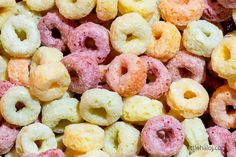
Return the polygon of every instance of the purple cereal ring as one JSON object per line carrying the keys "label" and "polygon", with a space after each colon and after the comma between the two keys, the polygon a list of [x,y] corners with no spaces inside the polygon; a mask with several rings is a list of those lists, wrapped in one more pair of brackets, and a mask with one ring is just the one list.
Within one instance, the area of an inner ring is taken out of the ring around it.
{"label": "purple cereal ring", "polygon": [[16,86],[16,84],[14,84],[8,81],[3,80],[1,81],[0,82],[0,99],[7,91],[7,90],[11,88],[12,87]]}
{"label": "purple cereal ring", "polygon": [[206,64],[204,58],[191,54],[186,51],[179,51],[175,57],[169,61],[166,67],[168,69],[172,76],[172,81],[174,81],[183,78],[190,78],[199,82],[200,83],[204,82],[206,74],[205,73],[205,66]]}
{"label": "purple cereal ring", "polygon": [[70,75],[71,79],[71,83],[69,87],[69,90],[76,93],[81,94],[87,90],[92,88],[96,88],[100,80],[100,74],[98,65],[96,61],[86,56],[82,56],[76,53],[75,54],[71,54],[67,56],[62,59],[62,63],[64,64],[68,71]]}
{"label": "purple cereal ring", "polygon": [[236,1],[234,0],[217,0],[217,2],[218,2],[226,8],[236,8]]}
{"label": "purple cereal ring", "polygon": [[233,154],[233,152],[236,153],[236,131],[234,131],[234,133],[233,131],[227,141],[226,145],[227,153],[227,157],[235,157],[236,155],[236,154]]}
{"label": "purple cereal ring", "polygon": [[104,27],[94,23],[90,22],[83,24],[76,28],[70,33],[68,41],[68,46],[71,52],[74,53],[84,54],[95,59],[98,63],[102,63],[106,58],[110,52],[109,35],[109,31]]}
{"label": "purple cereal ring", "polygon": [[141,133],[141,141],[144,148],[151,156],[164,157],[169,157],[174,155],[177,154],[183,145],[184,141],[184,131],[182,127],[180,122],[172,116],[164,115],[163,116],[159,116],[149,119],[145,125]]}
{"label": "purple cereal ring", "polygon": [[73,30],[72,24],[73,25],[75,24],[71,22],[62,17],[58,12],[48,12],[45,16],[41,18],[38,24],[38,28],[40,32],[42,44],[49,47],[53,47],[59,49],[60,51],[64,51],[66,49],[66,45],[68,40],[68,36],[71,30]]}
{"label": "purple cereal ring", "polygon": [[232,16],[232,11],[231,9],[227,9],[217,2],[218,1],[212,0],[205,0],[205,7],[204,12],[202,18],[209,21],[214,22],[220,22],[224,21]]}
{"label": "purple cereal ring", "polygon": [[163,63],[160,61],[151,57],[144,56],[140,58],[144,61],[148,69],[147,74],[147,78],[149,82],[144,85],[139,94],[140,95],[146,96],[152,99],[157,99],[159,98],[168,91],[171,83],[171,75]]}

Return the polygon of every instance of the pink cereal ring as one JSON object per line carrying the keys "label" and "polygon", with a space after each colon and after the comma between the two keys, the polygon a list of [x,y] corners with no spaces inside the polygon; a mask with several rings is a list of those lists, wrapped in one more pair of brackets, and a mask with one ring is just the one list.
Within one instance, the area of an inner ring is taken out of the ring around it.
{"label": "pink cereal ring", "polygon": [[104,27],[94,23],[90,22],[83,24],[71,31],[70,36],[68,40],[68,46],[71,52],[74,53],[85,54],[90,57],[91,57],[97,61],[98,63],[102,63],[106,58],[110,52],[109,37],[109,31]]}
{"label": "pink cereal ring", "polygon": [[186,51],[179,51],[175,57],[168,62],[167,67],[172,76],[172,80],[174,81],[183,78],[190,78],[199,82],[200,83],[204,82],[206,74],[205,73],[205,66],[206,64],[204,58],[191,54]]}
{"label": "pink cereal ring", "polygon": [[230,137],[229,137],[227,142],[226,145],[227,153],[227,157],[235,157],[236,154],[233,153],[236,153],[236,131],[235,131],[231,133]]}
{"label": "pink cereal ring", "polygon": [[146,81],[147,75],[147,68],[145,64],[140,58],[135,55],[131,54],[121,54],[113,59],[113,60],[109,65],[108,70],[106,74],[106,80],[108,84],[111,88],[113,90],[120,94],[122,96],[126,97],[134,95],[140,92]]}
{"label": "pink cereal ring", "polygon": [[218,2],[226,8],[236,8],[236,1],[234,0],[217,0]]}
{"label": "pink cereal ring", "polygon": [[29,154],[26,154],[21,157],[65,157],[65,154],[61,151],[63,150],[57,149],[50,149],[48,150],[37,155],[38,154],[31,154],[33,153]]}
{"label": "pink cereal ring", "polygon": [[62,62],[66,67],[70,75],[71,79],[71,83],[69,87],[69,90],[76,93],[81,94],[87,90],[92,88],[96,88],[100,80],[100,73],[99,68],[97,62],[90,58],[86,56],[80,56],[79,54],[75,53],[76,54],[71,54],[67,56],[62,59]]}
{"label": "pink cereal ring", "polygon": [[167,69],[162,62],[158,60],[151,57],[144,56],[140,58],[145,62],[145,63],[148,68],[147,77],[150,82],[145,84],[141,90],[139,94],[140,95],[146,96],[152,99],[157,99],[167,92],[171,83],[171,75],[168,71]]}
{"label": "pink cereal ring", "polygon": [[177,154],[183,145],[184,141],[184,131],[182,127],[180,122],[173,117],[166,115],[162,115],[164,116],[159,116],[149,119],[145,125],[141,133],[141,141],[144,148],[151,156],[156,156],[169,157],[174,155]]}
{"label": "pink cereal ring", "polygon": [[[53,47],[59,49],[60,51],[64,51],[66,48],[66,46],[68,39],[69,32],[74,28],[71,26],[75,24],[68,20],[67,20],[61,16],[58,12],[48,12],[45,16],[41,18],[38,24],[38,28],[40,32],[42,44],[49,47]],[[54,35],[54,30],[60,32],[55,32],[55,34]]]}
{"label": "pink cereal ring", "polygon": [[4,81],[0,81],[0,99],[7,91],[7,90],[11,88],[12,87],[16,86],[16,84],[14,84],[8,81],[2,80]]}

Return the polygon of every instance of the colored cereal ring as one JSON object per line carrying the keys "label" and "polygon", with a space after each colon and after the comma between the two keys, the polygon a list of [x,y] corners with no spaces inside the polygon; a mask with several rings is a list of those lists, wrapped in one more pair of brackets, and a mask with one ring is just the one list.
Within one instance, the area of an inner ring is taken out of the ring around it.
{"label": "colored cereal ring", "polygon": [[[37,119],[41,109],[40,103],[31,96],[27,88],[19,86],[15,87],[11,87],[10,89],[8,89],[6,93],[2,96],[0,104],[0,110],[3,117],[8,123],[20,126],[24,126],[34,122]],[[19,110],[16,108],[21,107]],[[23,106],[23,107],[20,106],[24,105]]]}
{"label": "colored cereal ring", "polygon": [[157,22],[151,25],[153,35],[151,44],[149,46],[146,52],[147,55],[161,60],[165,62],[174,57],[179,50],[180,49],[181,35],[177,28],[172,24],[168,22],[160,21]]}
{"label": "colored cereal ring", "polygon": [[99,126],[87,123],[81,123],[77,124],[72,124],[65,127],[64,135],[63,138],[63,142],[66,147],[80,153],[85,153],[95,149],[99,149],[98,150],[102,148],[104,143],[104,130],[101,128]]}
{"label": "colored cereal ring", "polygon": [[149,25],[139,14],[135,13],[129,13],[115,19],[112,24],[110,29],[110,33],[111,43],[114,49],[119,52],[122,53],[126,53],[139,55],[145,52],[147,49],[151,41],[151,29]]}
{"label": "colored cereal ring", "polygon": [[172,156],[178,153],[178,151],[182,148],[184,141],[184,131],[182,127],[180,122],[171,116],[163,115],[165,116],[158,116],[148,120],[143,129],[141,134],[141,138],[142,144],[145,150],[152,156]]}
{"label": "colored cereal ring", "polygon": [[105,137],[103,151],[107,153],[110,157],[116,157],[133,156],[140,152],[141,147],[140,136],[140,132],[136,128],[129,124],[122,122],[116,122],[116,123],[110,126],[105,129]]}
{"label": "colored cereal ring", "polygon": [[143,125],[145,124],[147,120],[156,116],[164,114],[163,113],[163,105],[160,101],[152,99],[149,98],[144,96],[140,96],[136,95],[136,96],[129,97],[124,99],[123,103],[123,108],[122,119],[127,122],[132,124]]}
{"label": "colored cereal ring", "polygon": [[189,152],[186,146],[184,145],[183,145],[179,152],[173,157],[189,157]]}
{"label": "colored cereal ring", "polygon": [[25,154],[21,157],[66,157],[64,153],[63,154],[62,150],[58,149],[50,149],[48,150],[37,155],[38,154],[29,153],[31,154]]}
{"label": "colored cereal ring", "polygon": [[0,99],[7,91],[7,90],[11,88],[12,87],[16,86],[16,85],[8,81],[2,80],[4,81],[0,81]]}
{"label": "colored cereal ring", "polygon": [[216,26],[204,20],[197,20],[199,21],[194,21],[189,23],[184,31],[183,36],[183,43],[186,49],[190,52],[197,55],[207,57],[211,57],[211,54],[213,50],[219,43],[223,38],[223,32]]}
{"label": "colored cereal ring", "polygon": [[45,11],[51,9],[55,4],[55,0],[24,0],[29,8],[32,10],[39,11]]}
{"label": "colored cereal ring", "polygon": [[228,152],[227,153],[227,157],[232,157],[236,155],[234,154],[233,156],[233,151],[235,153],[236,148],[235,143],[236,145],[236,139],[235,141],[236,135],[236,131],[232,132],[232,133],[228,138],[226,145],[226,148]]}
{"label": "colored cereal ring", "polygon": [[0,8],[1,6],[2,10],[0,17],[0,29],[5,22],[10,16],[14,15],[14,14],[16,10],[16,1],[14,0],[2,0],[0,3]]}
{"label": "colored cereal ring", "polygon": [[169,72],[171,73],[172,79],[174,81],[178,80],[182,78],[190,78],[200,83],[202,83],[205,81],[206,75],[205,69],[206,65],[204,58],[191,54],[186,51],[179,51],[175,57],[168,62],[167,66],[166,66]]}
{"label": "colored cereal ring", "polygon": [[6,80],[7,78],[7,67],[8,61],[5,57],[1,56],[0,57],[0,80]]}
{"label": "colored cereal ring", "polygon": [[[17,153],[21,154],[33,153],[38,154],[47,150],[51,149],[55,149],[57,146],[55,136],[51,129],[45,125],[40,123],[34,123],[36,124],[31,124],[22,128],[19,133],[16,140],[16,149]],[[39,143],[36,142],[40,142],[40,144],[40,146],[36,145],[39,144]]]}
{"label": "colored cereal ring", "polygon": [[212,96],[209,105],[209,110],[210,114],[213,119],[214,122],[218,125],[228,129],[231,128],[236,128],[236,122],[235,124],[236,116],[236,112],[231,108],[236,108],[235,98],[236,96],[236,92],[228,86],[227,85],[223,85],[225,86],[222,86],[215,91]]}
{"label": "colored cereal ring", "polygon": [[199,20],[201,17],[203,13],[205,6],[204,0],[187,0],[189,1],[181,0],[160,0],[159,5],[161,16],[164,20],[172,23],[179,27],[182,27],[187,26],[188,23],[192,21]]}
{"label": "colored cereal ring", "polygon": [[70,76],[66,68],[62,63],[58,62],[54,62],[52,63],[40,65],[34,70],[30,73],[29,83],[29,87],[31,94],[38,98],[39,100],[44,101],[51,101],[58,98],[62,97],[67,90],[69,86],[71,81]]}
{"label": "colored cereal ring", "polygon": [[217,2],[224,6],[226,8],[236,8],[236,1],[234,0],[217,0]]}
{"label": "colored cereal ring", "polygon": [[106,153],[100,150],[93,150],[88,152],[85,154],[77,156],[80,157],[96,157],[94,156],[99,157],[108,157],[110,156]]}
{"label": "colored cereal ring", "polygon": [[66,0],[56,0],[56,5],[59,10],[59,11],[65,18],[70,19],[78,20],[79,19],[86,16],[92,11],[96,4],[96,0],[76,0],[75,2]]}
{"label": "colored cereal ring", "polygon": [[[53,47],[59,49],[60,51],[64,51],[66,49],[66,45],[68,41],[68,36],[70,32],[71,31],[73,30],[72,23],[64,18],[57,12],[48,12],[46,15],[41,18],[38,24],[38,28],[40,32],[42,44],[49,47]],[[56,34],[54,34],[54,30]]]}
{"label": "colored cereal ring", "polygon": [[71,83],[69,87],[69,90],[76,93],[81,94],[87,90],[89,89],[96,88],[99,82],[99,69],[97,63],[92,59],[88,57],[84,56],[80,56],[75,53],[67,56],[62,59],[62,62],[66,67],[70,75],[71,79]]}
{"label": "colored cereal ring", "polygon": [[205,150],[198,150],[191,154],[189,157],[223,157],[223,156],[219,150],[217,150],[217,148],[213,145],[207,147],[209,148]]}
{"label": "colored cereal ring", "polygon": [[81,117],[88,122],[92,123],[97,125],[106,126],[113,124],[115,122],[121,117],[123,104],[122,99],[117,93],[109,91],[105,89],[90,89],[83,93],[80,104],[79,108]]}
{"label": "colored cereal ring", "polygon": [[110,53],[109,36],[109,31],[104,27],[94,23],[90,22],[83,24],[76,28],[70,33],[68,41],[68,46],[71,52],[73,53],[77,53],[89,56],[96,60],[98,63],[102,63],[108,55]]}
{"label": "colored cereal ring", "polygon": [[97,0],[97,4],[96,9],[97,16],[100,20],[105,21],[111,20],[115,18],[117,16],[118,12],[118,0]]}
{"label": "colored cereal ring", "polygon": [[67,148],[66,149],[64,152],[66,156],[67,157],[78,157],[78,156],[83,154],[84,153],[77,152],[71,149]]}
{"label": "colored cereal ring", "polygon": [[134,95],[140,92],[146,81],[147,75],[147,68],[144,63],[140,58],[135,55],[131,54],[123,54],[114,58],[112,62],[110,64],[108,68],[108,70],[106,74],[106,79],[108,84],[111,88],[122,96],[126,97]]}

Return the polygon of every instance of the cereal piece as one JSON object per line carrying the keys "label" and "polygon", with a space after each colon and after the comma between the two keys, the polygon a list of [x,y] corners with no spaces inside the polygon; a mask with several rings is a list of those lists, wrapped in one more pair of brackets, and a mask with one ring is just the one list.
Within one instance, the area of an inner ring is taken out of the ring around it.
{"label": "cereal piece", "polygon": [[111,43],[114,49],[120,53],[126,53],[139,55],[145,52],[151,42],[151,29],[149,25],[139,14],[135,13],[129,13],[115,19],[112,24],[110,29],[110,33]]}
{"label": "cereal piece", "polygon": [[111,20],[115,18],[117,16],[118,12],[118,0],[97,0],[97,4],[96,9],[97,16],[100,20],[105,21]]}
{"label": "cereal piece", "polygon": [[43,124],[39,123],[35,123],[24,127],[21,129],[17,137],[16,142],[16,152],[20,154],[33,153],[37,154],[45,151],[51,149],[55,149],[57,146],[56,139],[54,134],[50,128]]}
{"label": "cereal piece", "polygon": [[7,90],[11,88],[12,87],[16,86],[16,85],[8,81],[3,81],[5,80],[1,81],[0,82],[0,99],[7,91]]}
{"label": "cereal piece", "polygon": [[105,152],[111,157],[117,157],[132,156],[138,153],[140,153],[139,152],[141,148],[140,136],[140,132],[135,128],[131,125],[123,122],[116,122],[116,123],[110,126],[105,129],[105,138],[103,150]]}
{"label": "cereal piece", "polygon": [[206,111],[208,106],[209,98],[208,94],[204,87],[196,81],[191,79],[186,78],[182,78],[182,79],[176,81],[171,84],[170,89],[167,95],[167,102],[171,109],[178,113],[185,118],[192,118],[201,116]]}
{"label": "cereal piece", "polygon": [[3,157],[21,157],[16,151],[15,147],[14,147],[10,150],[11,151],[4,155],[6,156]]}
{"label": "cereal piece", "polygon": [[8,76],[7,73],[7,67],[8,61],[5,57],[1,56],[0,57],[0,80],[6,80]]}
{"label": "cereal piece", "polygon": [[171,116],[163,115],[165,116],[158,116],[148,120],[143,129],[142,128],[141,138],[142,144],[145,150],[152,156],[172,156],[178,153],[178,151],[182,148],[184,141],[184,131],[182,127],[180,122]]}
{"label": "cereal piece", "polygon": [[72,123],[78,123],[82,121],[82,119],[79,114],[79,102],[77,99],[73,98],[62,98],[64,99],[56,100],[46,104],[42,109],[42,123],[46,125],[52,129],[55,133],[63,133],[66,126]]}
{"label": "cereal piece", "polygon": [[110,52],[109,37],[109,31],[104,27],[94,23],[90,22],[83,24],[76,28],[70,33],[68,41],[68,46],[71,52],[73,53],[77,53],[85,55],[94,59],[99,63],[102,63],[106,58]]}
{"label": "cereal piece", "polygon": [[92,123],[97,125],[106,126],[113,124],[115,122],[121,117],[123,104],[122,99],[117,93],[109,91],[105,89],[90,89],[92,90],[88,90],[82,95],[80,104],[79,108],[81,117],[88,122]]}
{"label": "cereal piece", "polygon": [[235,141],[236,135],[236,131],[232,132],[232,133],[228,138],[226,145],[226,148],[228,152],[227,153],[227,157],[232,157],[236,155],[234,154],[233,156],[233,152],[235,152],[236,148],[236,144],[235,146],[236,142],[236,139]]}
{"label": "cereal piece", "polygon": [[62,0],[54,0],[56,1],[56,5],[59,10],[59,11],[65,18],[70,19],[78,20],[86,16],[92,11],[96,4],[96,0],[78,0],[74,1]]}
{"label": "cereal piece", "polygon": [[189,152],[186,146],[184,145],[183,145],[179,152],[173,157],[189,157]]}
{"label": "cereal piece", "polygon": [[83,154],[84,153],[77,152],[71,149],[67,148],[66,148],[65,152],[64,152],[66,156],[67,157],[77,157]]}
{"label": "cereal piece", "polygon": [[156,8],[153,15],[149,21],[148,22],[151,27],[152,25],[160,20],[160,14],[159,9],[156,9],[159,7],[157,7],[159,0],[157,0]]}
{"label": "cereal piece", "polygon": [[126,97],[134,95],[140,92],[146,81],[147,75],[147,68],[142,60],[135,55],[131,54],[123,54],[114,58],[113,60],[110,64],[108,68],[108,70],[106,74],[106,79],[108,84],[111,88],[122,96]]}
{"label": "cereal piece", "polygon": [[229,87],[235,90],[236,90],[236,80],[234,79],[227,79],[227,80]]}
{"label": "cereal piece", "polygon": [[158,21],[151,25],[153,37],[152,36],[152,41],[148,48],[146,52],[147,55],[161,60],[165,62],[174,57],[179,50],[180,49],[181,35],[176,26],[168,22],[160,21]]}
{"label": "cereal piece", "polygon": [[235,149],[227,152],[227,157],[235,157],[236,151]]}
{"label": "cereal piece", "polygon": [[38,157],[65,157],[64,153],[59,149],[50,149],[46,151],[39,154]]}
{"label": "cereal piece", "polygon": [[16,10],[16,1],[14,0],[1,0],[0,5],[1,10],[0,21],[0,28],[2,28],[2,26],[5,22],[10,16],[14,15],[14,14]]}
{"label": "cereal piece", "polygon": [[30,59],[23,59],[17,58],[13,58],[9,60],[7,69],[8,71],[8,76],[11,82],[17,83],[17,84],[28,87],[29,85],[29,72],[30,74],[29,68],[31,61]]}
{"label": "cereal piece", "polygon": [[59,49],[60,51],[64,51],[66,49],[66,45],[68,41],[68,36],[70,32],[71,31],[73,30],[72,23],[68,20],[64,18],[57,12],[48,12],[46,15],[41,18],[38,24],[38,28],[40,32],[42,44],[49,47],[53,47]]}
{"label": "cereal piece", "polygon": [[169,61],[166,67],[171,74],[172,76],[172,80],[174,81],[178,80],[182,78],[190,78],[200,83],[202,83],[205,81],[206,75],[205,69],[206,65],[204,58],[191,54],[186,51],[179,51],[175,57]]}
{"label": "cereal piece", "polygon": [[233,16],[232,14],[233,18],[233,19],[236,25],[236,9],[233,9]]}
{"label": "cereal piece", "polygon": [[142,88],[139,94],[140,95],[146,96],[152,99],[158,99],[168,91],[171,83],[171,75],[165,66],[162,62],[156,59],[150,57],[144,56],[140,58],[144,61],[148,69],[147,72],[147,79],[149,82],[145,81],[147,82]]}
{"label": "cereal piece", "polygon": [[73,124],[66,126],[64,133],[63,140],[64,145],[68,148],[81,153],[85,153],[95,149],[99,149],[98,150],[102,148],[104,143],[104,130],[101,128],[99,126],[87,123],[82,123],[78,124]]}
{"label": "cereal piece", "polygon": [[23,126],[27,125],[34,122],[37,118],[40,112],[41,108],[40,103],[35,99],[31,96],[27,88],[20,86],[16,86],[18,87],[13,87],[7,90],[7,92],[2,96],[0,104],[0,110],[3,117],[7,122],[14,125]]}
{"label": "cereal piece", "polygon": [[143,125],[145,124],[147,120],[156,116],[164,114],[163,113],[163,105],[160,101],[152,99],[149,98],[144,96],[140,96],[136,95],[136,96],[129,97],[124,99],[123,111],[122,118],[123,120],[128,122],[132,124]]}
{"label": "cereal piece", "polygon": [[167,114],[174,117],[175,118],[181,122],[185,119],[184,117],[180,115],[178,111],[175,111],[170,109],[168,113]]}
{"label": "cereal piece", "polygon": [[33,54],[40,45],[41,43],[40,38],[40,34],[34,21],[30,18],[24,15],[19,15],[15,16],[11,16],[3,25],[1,31],[1,41],[4,49],[10,56],[17,57],[29,57],[33,55]]}
{"label": "cereal piece", "polygon": [[94,60],[90,58],[85,56],[81,56],[76,53],[67,56],[62,59],[62,62],[66,67],[70,75],[71,79],[71,83],[69,87],[69,90],[76,93],[81,94],[87,90],[89,89],[96,88],[99,82],[99,70],[98,65]]}
{"label": "cereal piece", "polygon": [[110,156],[106,153],[100,150],[94,150],[90,151],[83,155],[79,155],[78,157],[96,157],[94,156],[99,157],[108,157]]}
{"label": "cereal piece", "polygon": [[62,63],[58,62],[54,62],[54,63],[39,65],[35,70],[31,72],[29,80],[29,85],[31,94],[38,98],[39,100],[44,101],[51,101],[55,99],[57,99],[64,95],[64,94],[68,88],[71,81],[70,78],[69,74],[66,68]]}
{"label": "cereal piece", "polygon": [[235,107],[236,109],[236,103],[235,99],[236,95],[236,91],[235,91],[228,86],[229,85],[225,85],[223,86],[222,86],[215,91],[212,96],[209,105],[209,110],[210,114],[213,119],[214,122],[218,125],[228,129],[231,128],[236,128],[236,122],[235,124],[236,117],[236,113],[234,110]]}
{"label": "cereal piece", "polygon": [[215,149],[215,146],[209,146],[208,150],[198,150],[191,154],[189,157],[223,157],[223,156],[220,151]]}
{"label": "cereal piece", "polygon": [[224,6],[226,8],[236,8],[236,1],[234,0],[217,0],[217,2]]}
{"label": "cereal piece", "polygon": [[29,8],[32,10],[39,11],[45,11],[51,9],[55,4],[55,0],[24,0]]}
{"label": "cereal piece", "polygon": [[183,43],[186,49],[187,50],[192,53],[197,55],[207,57],[211,57],[211,54],[213,50],[220,42],[223,38],[223,32],[216,26],[204,20],[197,20],[199,21],[194,21],[189,23],[187,27],[184,31],[183,36]]}

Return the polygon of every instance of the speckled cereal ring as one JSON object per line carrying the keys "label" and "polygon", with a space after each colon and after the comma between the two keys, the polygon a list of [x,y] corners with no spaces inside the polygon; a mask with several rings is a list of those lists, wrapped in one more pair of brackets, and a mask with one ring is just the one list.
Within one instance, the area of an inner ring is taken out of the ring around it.
{"label": "speckled cereal ring", "polygon": [[8,59],[4,58],[6,57],[0,56],[0,80],[7,80],[8,75],[7,74],[7,69]]}
{"label": "speckled cereal ring", "polygon": [[172,24],[168,22],[161,21],[157,21],[151,25],[153,37],[152,36],[152,41],[148,48],[146,52],[147,55],[161,60],[165,62],[174,57],[179,50],[180,46],[181,39],[181,35],[177,28]]}
{"label": "speckled cereal ring", "polygon": [[236,131],[235,131],[233,132],[232,132],[227,141],[226,146],[227,153],[227,157],[234,157],[235,155],[234,153],[233,155],[233,151],[235,154],[236,149],[236,145],[235,147],[236,142],[235,137],[236,139]]}
{"label": "speckled cereal ring", "polygon": [[174,0],[176,1],[170,0],[160,0],[159,5],[161,16],[164,20],[172,23],[179,27],[183,27],[187,25],[188,23],[192,21],[199,20],[201,17],[203,13],[205,6],[204,0],[191,0],[187,1],[183,0]]}
{"label": "speckled cereal ring", "polygon": [[0,16],[0,29],[5,22],[10,16],[14,15],[14,14],[16,10],[16,1],[14,0],[2,0],[0,3],[0,7],[2,8],[2,12]]}
{"label": "speckled cereal ring", "polygon": [[117,16],[118,12],[118,0],[97,0],[97,4],[96,9],[97,16],[100,20],[105,21],[111,20],[115,18]]}
{"label": "speckled cereal ring", "polygon": [[104,27],[94,23],[90,22],[83,24],[76,28],[72,31],[71,32],[68,39],[68,46],[71,52],[73,53],[77,53],[81,54],[86,55],[94,59],[99,63],[103,62],[110,52],[109,35],[109,31]]}
{"label": "speckled cereal ring", "polygon": [[218,125],[228,129],[231,128],[236,128],[236,122],[235,124],[236,116],[236,112],[229,109],[232,108],[236,108],[235,98],[236,96],[236,92],[228,86],[226,85],[224,85],[217,89],[213,94],[210,101],[209,108],[210,114],[213,119],[214,122]]}
{"label": "speckled cereal ring", "polygon": [[139,14],[135,13],[129,13],[115,19],[111,25],[110,32],[111,43],[114,49],[120,53],[126,53],[139,55],[145,52],[147,49],[151,41],[151,29],[148,23]]}
{"label": "speckled cereal ring", "polygon": [[3,80],[4,81],[0,81],[0,99],[7,91],[7,90],[11,88],[12,87],[17,86],[9,81]]}
{"label": "speckled cereal ring", "polygon": [[111,88],[122,96],[126,97],[134,95],[140,92],[146,81],[147,75],[147,68],[145,64],[140,58],[135,55],[131,54],[122,54],[113,59],[108,68],[108,70],[106,74],[106,79],[108,84]]}
{"label": "speckled cereal ring", "polygon": [[[149,76],[150,78],[149,77],[150,82],[145,84],[142,88],[138,95],[141,95],[146,96],[152,99],[157,99],[159,98],[169,90],[169,87],[171,83],[171,75],[165,66],[162,62],[156,59],[149,57],[145,56],[141,57],[141,58],[148,68],[147,72],[147,76]],[[153,80],[151,80],[151,77],[152,77],[156,78]]]}
{"label": "speckled cereal ring", "polygon": [[55,0],[24,0],[28,6],[31,10],[40,11],[45,11],[51,9],[55,4]]}
{"label": "speckled cereal ring", "polygon": [[166,66],[169,72],[171,73],[172,79],[174,81],[178,80],[182,78],[190,78],[200,83],[202,83],[205,81],[206,75],[205,69],[206,65],[204,58],[191,54],[186,51],[179,51],[175,57],[168,62],[167,66]]}
{"label": "speckled cereal ring", "polygon": [[174,118],[175,117],[164,115],[166,116],[158,116],[148,120],[143,129],[141,134],[141,138],[142,144],[144,148],[150,155],[155,156],[172,156],[176,154],[182,148],[184,141],[184,131],[182,127],[180,122]]}
{"label": "speckled cereal ring", "polygon": [[[68,36],[70,32],[71,31],[73,30],[72,23],[68,20],[64,18],[57,12],[48,12],[46,15],[41,18],[38,24],[38,28],[40,32],[42,44],[49,47],[53,47],[59,49],[60,51],[64,51],[66,49],[66,45],[68,41]],[[59,31],[59,37],[58,34],[54,36],[53,32],[55,30]]]}
{"label": "speckled cereal ring", "polygon": [[217,2],[224,6],[226,8],[236,8],[236,4],[235,0],[217,0]]}

